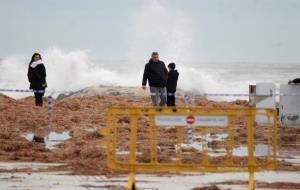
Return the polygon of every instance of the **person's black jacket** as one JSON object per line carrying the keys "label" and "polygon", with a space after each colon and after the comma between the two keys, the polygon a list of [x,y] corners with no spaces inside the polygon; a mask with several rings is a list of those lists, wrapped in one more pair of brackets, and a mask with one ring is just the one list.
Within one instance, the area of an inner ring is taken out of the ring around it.
{"label": "person's black jacket", "polygon": [[154,87],[166,87],[167,80],[167,76],[168,72],[164,62],[160,61],[156,62],[153,62],[151,58],[150,60],[145,66],[143,77],[142,85],[146,85],[148,79],[149,85],[149,86]]}
{"label": "person's black jacket", "polygon": [[175,93],[176,91],[178,78],[179,76],[179,72],[176,70],[171,70],[168,72],[167,85],[167,92],[171,93]]}
{"label": "person's black jacket", "polygon": [[46,86],[46,70],[43,64],[40,64],[33,68],[30,63],[28,70],[28,74],[27,74],[29,82],[30,82],[30,89],[39,90],[44,90]]}
{"label": "person's black jacket", "polygon": [[292,82],[296,84],[300,83],[300,78],[297,78],[292,81]]}

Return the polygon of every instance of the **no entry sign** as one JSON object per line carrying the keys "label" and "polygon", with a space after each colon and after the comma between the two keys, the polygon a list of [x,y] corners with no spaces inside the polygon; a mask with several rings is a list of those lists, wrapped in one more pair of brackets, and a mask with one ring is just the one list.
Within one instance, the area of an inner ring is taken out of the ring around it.
{"label": "no entry sign", "polygon": [[186,122],[189,126],[190,125],[194,124],[196,120],[194,116],[192,115],[190,115],[186,117]]}
{"label": "no entry sign", "polygon": [[225,115],[169,115],[165,114],[167,115],[159,115],[155,116],[155,124],[158,126],[213,126],[226,127],[228,124],[228,117]]}

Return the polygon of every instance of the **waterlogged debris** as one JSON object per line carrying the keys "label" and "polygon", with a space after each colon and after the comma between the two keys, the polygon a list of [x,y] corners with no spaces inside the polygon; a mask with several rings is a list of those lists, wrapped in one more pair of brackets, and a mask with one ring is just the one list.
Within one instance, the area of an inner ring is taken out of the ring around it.
{"label": "waterlogged debris", "polygon": [[[62,133],[51,132],[45,137],[44,138],[45,146],[47,149],[51,149],[55,148],[55,146],[62,142],[71,138],[72,137],[68,134],[70,133],[66,131]],[[28,133],[23,136],[29,141],[33,141],[34,135],[33,133]]]}
{"label": "waterlogged debris", "polygon": [[[208,151],[211,156],[222,156],[227,154],[226,152],[226,148],[213,148],[209,146],[210,139],[209,141],[209,138],[207,142],[193,142],[189,144],[186,144],[184,143],[177,146],[175,147],[176,151],[181,148],[182,149],[186,149],[191,148],[199,152],[203,152],[205,148]],[[254,156],[268,156],[268,152],[270,147],[267,146],[269,145],[263,144],[255,144],[254,149]],[[233,156],[248,156],[248,147],[246,146],[239,146],[237,147],[233,147],[232,152]],[[226,143],[224,140],[224,145],[226,145]],[[224,137],[223,135],[222,139]]]}
{"label": "waterlogged debris", "polygon": [[175,149],[177,149],[181,147],[183,149],[193,148],[194,149],[198,151],[203,151],[203,146],[207,146],[208,145],[202,142],[192,142],[194,143],[186,144],[180,144],[182,145]]}
{"label": "waterlogged debris", "polygon": [[204,139],[202,138],[206,139],[207,142],[218,141],[222,141],[226,140],[226,139],[228,136],[229,135],[225,133],[223,134],[216,134],[210,135],[212,134],[198,135],[199,134],[193,135],[193,139]]}
{"label": "waterlogged debris", "polygon": [[[131,153],[128,151],[118,151],[117,150],[116,155],[128,155]],[[136,152],[136,155],[143,155],[143,153],[141,152]]]}
{"label": "waterlogged debris", "polygon": [[195,140],[191,143],[184,143],[177,147],[176,149],[180,148],[186,149],[191,148],[201,152],[202,151],[205,149],[211,152],[223,153],[223,149],[225,153],[226,151],[226,150],[221,148],[217,149],[216,148],[212,148],[211,145],[214,142],[224,142],[224,146],[226,144],[225,141],[228,136],[228,134],[216,134],[212,135],[210,134],[200,135],[196,134],[198,135],[193,135],[192,139]]}

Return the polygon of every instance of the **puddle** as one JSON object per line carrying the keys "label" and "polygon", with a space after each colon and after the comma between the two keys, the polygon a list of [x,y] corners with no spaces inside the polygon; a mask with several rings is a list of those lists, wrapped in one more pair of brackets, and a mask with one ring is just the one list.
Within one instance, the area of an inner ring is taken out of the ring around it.
{"label": "puddle", "polygon": [[272,151],[271,147],[265,144],[256,144],[254,148],[255,148],[255,155],[260,156],[268,156],[268,151],[271,156],[272,153]]}
{"label": "puddle", "polygon": [[27,133],[27,134],[23,136],[29,141],[33,141],[34,135],[33,133]]}
{"label": "puddle", "polygon": [[237,147],[233,148],[233,154],[232,152],[233,156],[248,156],[248,148],[245,146],[239,146],[241,147]]}
{"label": "puddle", "polygon": [[286,158],[299,159],[300,161],[300,151],[279,151],[277,154],[278,158]]}
{"label": "puddle", "polygon": [[[226,139],[228,136],[228,134],[215,134],[213,135],[208,134],[204,135],[193,135],[192,139],[193,139],[191,143],[185,143],[172,145],[168,146],[169,149],[173,151],[177,152],[183,149],[193,149],[197,152],[201,152],[205,149],[207,150],[209,155],[214,157],[221,156],[225,156],[227,155],[226,146]],[[255,144],[254,147],[254,156],[267,156],[272,154],[271,149],[267,144]],[[245,146],[237,146],[233,147],[232,151],[232,155],[234,156],[247,157],[248,155],[248,147],[244,145]],[[213,142],[214,141],[220,141],[222,147],[212,147],[211,142]],[[122,151],[118,150],[117,153],[119,155],[126,155],[130,153],[127,151]],[[162,146],[158,145],[157,144],[157,149],[161,149]],[[164,148],[167,146],[163,146]],[[269,150],[269,155],[268,153]]]}
{"label": "puddle", "polygon": [[[204,135],[194,135],[193,138],[196,139],[206,138],[206,143],[204,146],[207,146],[207,150],[212,153],[216,156],[226,155],[226,149],[224,148],[211,148],[208,143],[212,142],[213,141],[220,141],[224,142],[224,146],[226,146],[226,139],[228,136],[228,134],[217,134],[213,135],[208,134]],[[257,156],[267,156],[268,154],[269,149],[268,145],[264,144],[255,144],[254,147],[254,155]],[[248,156],[248,150],[247,146],[241,146],[237,147],[234,147],[233,150],[232,154],[235,156]],[[189,146],[194,148],[199,151],[202,151],[203,148],[203,142],[194,142],[190,144],[185,144],[185,146]]]}
{"label": "puddle", "polygon": [[[50,132],[45,138],[44,136],[45,146],[48,149],[52,149],[56,148],[55,146],[62,142],[71,138],[72,137],[68,134],[70,133],[66,131],[62,133]],[[34,134],[32,133],[28,133],[23,136],[29,141],[33,141]]]}
{"label": "puddle", "polygon": [[[226,139],[228,136],[228,134],[215,134],[213,135],[207,134],[205,135],[193,135],[192,140],[193,138],[193,142],[188,144],[184,143],[176,147],[176,151],[177,150],[181,147],[182,148],[192,148],[198,151],[203,151],[204,148],[208,150],[209,154],[212,156],[222,156],[226,155],[226,147],[225,149],[226,143]],[[254,149],[255,149],[254,154],[256,156],[267,156],[268,154],[268,145],[264,144],[255,144]],[[248,156],[248,150],[247,146],[240,146],[238,147],[234,147],[233,150],[232,154],[235,156]],[[211,141],[212,143],[214,141],[222,141],[224,144],[224,148],[212,148],[210,145]],[[205,140],[206,141],[201,141],[201,140]]]}

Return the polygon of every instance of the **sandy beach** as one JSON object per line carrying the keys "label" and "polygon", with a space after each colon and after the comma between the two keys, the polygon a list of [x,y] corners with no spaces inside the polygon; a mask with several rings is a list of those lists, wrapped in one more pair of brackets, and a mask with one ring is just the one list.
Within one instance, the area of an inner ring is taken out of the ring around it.
{"label": "sandy beach", "polygon": [[[114,96],[102,92],[95,95],[94,91],[87,95],[66,97],[59,100],[54,100],[53,105],[50,135],[46,146],[32,141],[32,134],[45,133],[44,129],[48,130],[47,106],[40,108],[33,107],[33,96],[16,100],[0,93],[0,148],[0,179],[0,187],[22,189],[36,189],[40,187],[52,189],[55,185],[43,186],[43,180],[48,180],[50,175],[53,184],[59,184],[56,189],[65,189],[65,182],[69,181],[70,189],[90,189],[101,187],[109,189],[122,188],[126,185],[127,178],[126,173],[112,170],[107,167],[105,149],[99,145],[103,137],[100,133],[100,129],[106,126],[106,110],[111,106],[150,106],[150,97],[143,95],[132,97],[122,93]],[[300,189],[299,181],[300,163],[300,129],[294,128],[278,128],[278,166],[274,172],[256,173],[257,189]],[[211,186],[220,189],[239,189],[238,185],[247,189],[247,173],[240,175],[235,173],[231,174],[180,174],[161,173],[157,174],[137,175],[137,180],[141,187],[159,189],[165,184],[156,181],[163,181],[164,178],[177,181],[178,176],[184,175],[182,184],[188,189],[201,189],[201,187]],[[198,106],[225,108],[232,107],[240,108],[247,107],[247,101],[217,102],[198,97],[192,101]],[[243,130],[237,130],[236,142],[242,146],[244,142]],[[149,155],[142,151],[137,159],[147,160]],[[160,158],[162,162],[169,160],[170,155],[167,154]],[[86,184],[80,182],[83,178],[94,179]],[[216,141],[212,143],[215,148],[222,147],[220,142]],[[36,176],[41,178],[38,184],[32,184]],[[183,99],[179,97],[178,106],[184,105]],[[121,122],[125,134],[127,125]],[[171,131],[165,131],[170,137],[174,136]],[[238,154],[244,155],[242,149],[237,149]],[[237,157],[237,162],[241,162],[244,157]],[[18,186],[19,177],[23,185]],[[199,181],[203,177],[208,180]],[[79,181],[76,176],[81,176]],[[188,147],[186,151],[191,151]],[[63,177],[59,177],[63,173]]]}

